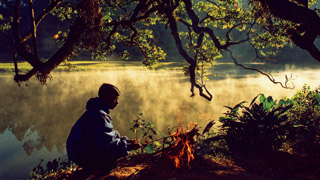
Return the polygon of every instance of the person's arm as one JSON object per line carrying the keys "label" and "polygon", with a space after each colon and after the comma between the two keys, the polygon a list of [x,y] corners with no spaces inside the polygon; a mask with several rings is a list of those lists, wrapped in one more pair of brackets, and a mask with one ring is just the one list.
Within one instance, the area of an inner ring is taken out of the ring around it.
{"label": "person's arm", "polygon": [[120,137],[113,128],[113,126],[111,122],[111,117],[105,113],[101,113],[93,118],[93,127],[90,128],[90,132],[91,138],[93,141],[97,146],[98,147],[106,152],[111,154],[115,159],[128,155],[128,151],[132,150],[137,149],[137,143],[129,142],[127,137]]}

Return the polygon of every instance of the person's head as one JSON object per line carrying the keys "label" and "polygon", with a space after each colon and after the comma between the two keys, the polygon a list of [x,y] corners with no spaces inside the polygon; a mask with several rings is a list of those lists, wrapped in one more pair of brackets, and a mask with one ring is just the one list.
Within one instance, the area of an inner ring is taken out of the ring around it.
{"label": "person's head", "polygon": [[99,89],[98,94],[99,98],[103,100],[107,105],[109,109],[113,109],[117,106],[118,102],[118,98],[120,94],[120,92],[118,88],[110,84],[104,83],[104,85],[103,83]]}

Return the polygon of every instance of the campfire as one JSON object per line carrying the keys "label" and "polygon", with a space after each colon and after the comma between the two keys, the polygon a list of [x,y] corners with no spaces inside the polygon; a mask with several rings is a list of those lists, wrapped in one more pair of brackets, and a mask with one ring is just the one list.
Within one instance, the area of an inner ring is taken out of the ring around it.
{"label": "campfire", "polygon": [[163,142],[167,141],[169,138],[171,141],[170,145],[162,149],[158,154],[162,154],[165,159],[169,159],[169,160],[174,163],[175,168],[180,168],[185,166],[189,166],[191,161],[194,159],[194,154],[196,146],[195,136],[199,135],[196,123],[191,122],[186,130],[181,126],[177,127],[176,131],[169,136],[165,138],[163,138]]}

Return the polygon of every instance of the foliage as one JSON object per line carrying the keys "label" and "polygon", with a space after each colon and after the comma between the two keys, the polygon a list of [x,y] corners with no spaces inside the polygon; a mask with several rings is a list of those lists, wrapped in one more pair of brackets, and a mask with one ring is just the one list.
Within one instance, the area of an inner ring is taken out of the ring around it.
{"label": "foliage", "polygon": [[188,124],[186,129],[182,127],[182,125],[176,126],[178,127],[168,128],[168,136],[166,136],[160,132],[162,138],[156,139],[153,138],[153,135],[157,135],[155,131],[152,124],[150,122],[146,123],[146,121],[142,119],[142,114],[141,112],[136,120],[130,121],[133,125],[131,129],[136,135],[136,139],[138,139],[138,131],[142,132],[141,142],[145,142],[143,144],[144,147],[142,153],[154,154],[157,156],[161,157],[165,160],[173,163],[175,168],[180,168],[184,167],[189,166],[190,162],[194,159],[194,154],[197,146],[195,138],[199,135],[198,131],[197,124],[192,122]]}
{"label": "foliage", "polygon": [[[153,135],[157,135],[156,131],[154,129],[153,125],[149,122],[147,122],[143,119],[142,118],[143,113],[140,113],[137,118],[137,119],[131,121],[132,125],[133,126],[129,129],[135,134],[135,139],[139,140],[138,139],[140,138],[139,142],[143,142],[143,146],[144,144],[145,146],[143,150],[148,153],[153,153],[153,152],[163,146],[157,141],[152,141],[154,140]],[[140,137],[139,137],[138,132],[141,132],[142,136]]]}
{"label": "foliage", "polygon": [[252,33],[253,35],[252,43],[259,49],[271,48],[276,47],[274,48],[279,48],[283,47],[288,44],[290,40],[288,36],[286,31],[291,28],[295,26],[296,24],[289,21],[283,20],[279,18],[273,18],[268,11],[262,8],[259,1],[251,1],[253,0],[249,1],[252,5],[253,8],[252,11],[253,16],[256,18],[257,24],[259,24],[259,28],[261,28],[262,32],[262,33],[255,31]]}
{"label": "foliage", "polygon": [[295,95],[290,98],[285,98],[280,100],[278,104],[289,104],[293,106],[285,113],[293,127],[292,132],[290,132],[290,139],[289,143],[291,144],[294,151],[301,154],[306,154],[310,156],[320,155],[318,151],[320,144],[320,98],[320,93],[319,88],[314,89],[316,90],[311,90],[309,85],[304,85],[302,89],[297,91]]}
{"label": "foliage", "polygon": [[[286,139],[290,125],[287,117],[284,113],[291,107],[291,105],[281,106],[276,106],[277,102],[272,99],[272,97],[266,97],[262,94],[256,96],[248,107],[243,104],[246,102],[242,102],[232,107],[226,107],[230,110],[227,111],[223,117],[220,117],[221,127],[221,133],[227,144],[229,148],[232,153],[238,153],[242,154],[252,152],[256,153],[259,152],[270,152],[274,150],[279,150],[283,143]],[[260,103],[256,103],[255,101],[259,96]]]}
{"label": "foliage", "polygon": [[229,159],[231,156],[231,154],[227,143],[225,139],[220,135],[219,130],[216,129],[216,130],[211,129],[208,134],[198,139],[198,148],[197,153],[201,156],[210,156],[215,159],[220,160],[225,159]]}
{"label": "foliage", "polygon": [[46,165],[43,164],[45,160],[41,159],[38,165],[34,167],[32,171],[30,172],[30,176],[28,179],[32,180],[41,179],[52,179],[50,178],[64,171],[67,171],[74,168],[75,166],[75,164],[73,162],[66,160],[62,158],[58,158],[51,161],[48,161]]}
{"label": "foliage", "polygon": [[[312,30],[317,27],[319,17],[315,5],[316,1],[310,0],[306,7],[301,6],[298,1],[282,0],[278,2],[257,0],[242,1],[236,0],[215,0],[211,1],[189,0],[179,0],[175,1],[163,0],[152,1],[148,0],[139,1],[135,0],[97,1],[86,0],[80,1],[51,0],[46,3],[7,0],[0,3],[0,7],[3,11],[0,15],[0,25],[1,35],[12,40],[10,48],[21,58],[31,64],[32,68],[26,73],[22,74],[16,69],[15,82],[26,81],[36,74],[43,83],[50,72],[71,57],[84,53],[91,53],[92,57],[103,61],[113,53],[126,60],[143,55],[143,64],[150,68],[154,68],[158,62],[166,59],[168,47],[175,47],[177,52],[185,59],[189,66],[183,70],[190,76],[192,96],[195,88],[199,89],[199,94],[207,99],[212,101],[212,96],[205,86],[208,79],[207,69],[218,59],[225,55],[224,51],[230,55],[235,64],[250,70],[254,70],[267,76],[272,82],[277,83],[271,75],[260,70],[239,64],[236,57],[232,53],[232,47],[244,44],[255,52],[251,57],[265,60],[265,55],[272,54],[292,41],[301,48],[308,50],[316,60],[318,48],[313,47],[313,42],[318,34]],[[67,26],[62,30],[55,32],[53,38],[59,43],[59,50],[53,53],[51,57],[44,60],[38,55],[42,47],[36,42],[40,42],[36,32],[41,28],[40,23],[45,20],[48,15],[54,15]],[[26,19],[30,19],[29,29],[19,32],[25,27],[22,22]],[[313,21],[301,22],[310,17],[299,18],[308,14]],[[29,11],[37,11],[36,16],[31,13],[25,13],[26,8]],[[47,8],[39,9],[44,4]],[[302,10],[297,13],[292,13],[296,10]],[[288,9],[289,16],[285,14]],[[169,28],[170,33],[164,29]],[[168,44],[173,41],[174,45]]]}
{"label": "foliage", "polygon": [[198,148],[197,153],[202,156],[204,156],[209,155],[214,157],[215,158],[223,158],[229,154],[228,146],[227,145],[225,141],[219,134],[217,128],[213,127],[215,123],[215,120],[213,120],[209,122],[204,129],[201,136],[198,139]]}
{"label": "foliage", "polygon": [[4,17],[1,13],[0,15],[0,31],[1,33],[5,33],[11,29],[11,25],[9,20],[4,18]]}
{"label": "foliage", "polygon": [[77,13],[77,9],[76,5],[70,2],[68,2],[61,4],[61,5],[54,9],[53,13],[52,11],[52,15],[53,15],[59,18],[60,21],[63,21],[68,20],[68,21],[72,20],[72,17],[75,16],[78,12]]}
{"label": "foliage", "polygon": [[[235,155],[261,152],[284,151],[310,157],[319,156],[320,154],[318,150],[320,146],[320,130],[319,126],[320,116],[320,94],[319,87],[312,91],[308,85],[304,85],[302,89],[297,91],[291,98],[283,98],[278,101],[274,100],[271,96],[266,97],[262,94],[255,97],[252,101],[249,106],[243,105],[247,102],[241,102],[233,107],[227,107],[229,110],[219,120],[222,124],[218,130],[212,131],[211,127],[211,122],[208,123],[209,128],[206,128],[206,132],[210,132],[206,137],[199,142],[199,153],[203,155],[207,154],[222,157],[235,156]],[[259,104],[255,101],[259,99]]]}

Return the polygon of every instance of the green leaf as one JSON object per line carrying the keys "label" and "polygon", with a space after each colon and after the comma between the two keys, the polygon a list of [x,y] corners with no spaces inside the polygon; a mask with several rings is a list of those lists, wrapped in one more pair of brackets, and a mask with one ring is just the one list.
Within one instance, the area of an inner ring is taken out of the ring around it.
{"label": "green leaf", "polygon": [[146,137],[147,135],[146,131],[145,133],[144,131],[143,137]]}
{"label": "green leaf", "polygon": [[263,109],[267,111],[268,111],[276,104],[274,100],[273,102],[273,98],[270,96],[269,96],[266,98],[264,94],[261,94],[260,97],[260,103],[264,104],[263,105]]}
{"label": "green leaf", "polygon": [[264,94],[261,94],[259,99],[260,101],[260,103],[264,103],[266,98]]}
{"label": "green leaf", "polygon": [[154,146],[161,147],[162,146],[160,142],[156,141],[154,141],[153,144]]}
{"label": "green leaf", "polygon": [[214,120],[213,120],[209,122],[206,126],[202,133],[203,136],[206,132],[210,132],[209,131],[214,124],[215,124]]}
{"label": "green leaf", "polygon": [[279,101],[279,105],[283,105],[287,104],[287,99],[286,101],[282,99]]}
{"label": "green leaf", "polygon": [[155,130],[153,129],[151,129],[152,133],[156,135],[157,134]]}
{"label": "green leaf", "polygon": [[153,145],[149,145],[143,149],[145,150],[145,151],[150,154],[154,152]]}
{"label": "green leaf", "polygon": [[257,95],[251,102],[249,106],[250,108],[252,105],[259,96],[260,96],[260,103],[261,101],[261,95],[264,95],[260,93],[260,94]]}
{"label": "green leaf", "polygon": [[152,128],[153,126],[151,122],[148,122],[147,125],[148,126]]}
{"label": "green leaf", "polygon": [[294,128],[303,127],[303,125],[293,125]]}
{"label": "green leaf", "polygon": [[317,99],[319,103],[320,101],[320,94],[317,94]]}
{"label": "green leaf", "polygon": [[275,102],[274,102],[272,97],[270,96],[269,95],[265,102],[264,107],[266,110],[270,110],[275,104]]}

